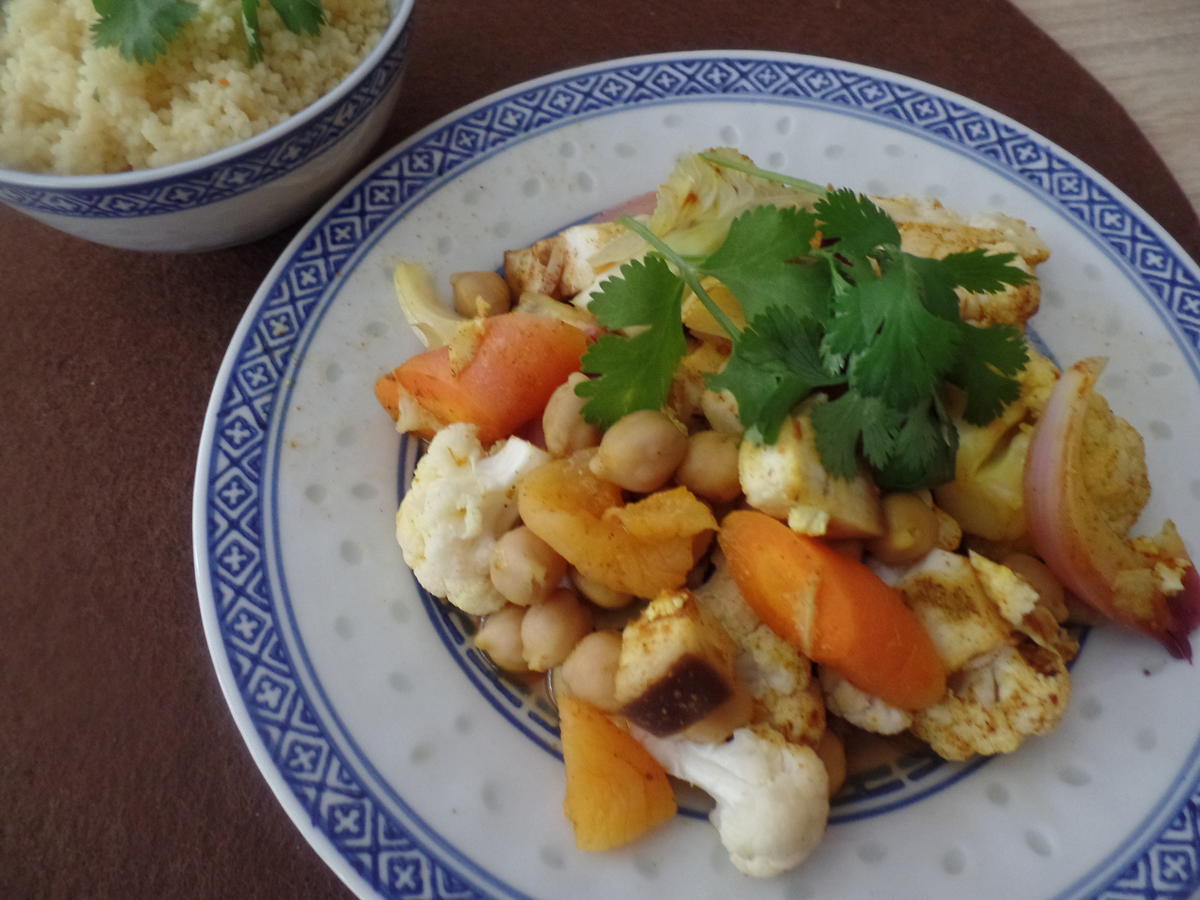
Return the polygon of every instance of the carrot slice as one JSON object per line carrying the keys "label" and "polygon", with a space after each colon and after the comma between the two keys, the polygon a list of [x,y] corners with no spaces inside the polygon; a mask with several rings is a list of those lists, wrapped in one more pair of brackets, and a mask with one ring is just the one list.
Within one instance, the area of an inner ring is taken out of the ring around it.
{"label": "carrot slice", "polygon": [[476,424],[481,442],[486,444],[508,436],[542,413],[551,393],[573,372],[578,370],[588,341],[582,331],[560,320],[514,312],[484,319],[483,333],[470,361],[457,373],[452,369],[448,347],[435,348],[413,357],[376,382],[376,396],[394,419],[398,413],[398,385],[440,423],[465,422]]}
{"label": "carrot slice", "polygon": [[559,710],[566,779],[564,812],[573,825],[577,845],[581,850],[604,851],[628,844],[675,815],[676,809],[674,794],[664,769],[637,740],[597,709],[574,696],[559,696]]}
{"label": "carrot slice", "polygon": [[748,603],[770,628],[819,664],[826,665],[860,689],[897,707],[914,711],[938,702],[946,690],[946,673],[930,637],[899,591],[886,584],[864,564],[841,555],[820,541],[795,532],[782,523],[762,513],[742,510],[730,513],[723,521],[718,540],[729,562],[731,574]]}

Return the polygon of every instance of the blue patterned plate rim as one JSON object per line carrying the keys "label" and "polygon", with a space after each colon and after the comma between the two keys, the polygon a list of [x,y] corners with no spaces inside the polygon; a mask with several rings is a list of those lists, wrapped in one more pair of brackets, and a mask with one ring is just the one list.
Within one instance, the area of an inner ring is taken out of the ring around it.
{"label": "blue patterned plate rim", "polygon": [[[0,167],[0,181],[25,188],[53,191],[92,191],[121,189],[129,186],[150,187],[220,165],[264,147],[276,139],[300,129],[334,106],[355,89],[362,75],[380,64],[401,32],[408,26],[415,0],[401,0],[378,42],[367,54],[333,89],[283,121],[247,139],[204,155],[159,167],[115,173],[65,176],[54,174],[28,172]],[[153,182],[147,182],[148,173],[152,173]]]}
{"label": "blue patterned plate rim", "polygon": [[[1127,197],[1079,160],[1012,120],[966,98],[911,78],[873,68],[824,58],[760,51],[696,51],[629,58],[593,64],[542,77],[490,95],[437,121],[371,163],[310,220],[276,262],[246,311],[222,364],[206,414],[198,461],[193,524],[198,594],[208,646],[231,712],[257,764],[291,818],[330,866],[357,892],[399,897],[375,868],[365,871],[333,838],[329,823],[304,804],[269,747],[251,709],[250,684],[240,682],[229,657],[235,638],[219,617],[214,584],[221,576],[217,547],[210,530],[225,426],[255,422],[259,431],[251,474],[269,491],[270,463],[261,460],[279,452],[279,394],[287,394],[306,347],[338,290],[336,281],[319,284],[295,334],[268,386],[255,402],[238,403],[232,377],[238,362],[253,354],[253,333],[270,298],[310,240],[390,163],[408,158],[434,138],[483,109],[508,103],[535,90],[616,71],[630,74],[688,64],[735,72],[731,83],[686,85],[687,92],[661,91],[658,96],[627,101],[597,97],[592,109],[551,114],[533,129],[503,138],[484,150],[447,161],[435,173],[423,176],[390,216],[372,223],[348,262],[355,266],[388,228],[428,194],[478,162],[529,137],[579,119],[621,111],[628,106],[710,100],[762,100],[838,111],[909,131],[957,150],[1015,180],[1033,176],[1012,161],[1003,164],[956,139],[891,117],[898,113],[866,108],[849,87],[868,82],[940,104],[950,113],[972,116],[1023,142],[1033,159],[1060,173],[1069,168],[1082,180],[1092,202],[1077,209],[1043,184],[1039,195],[1118,262],[1167,323],[1195,372],[1200,329],[1200,273],[1174,240]],[[1150,857],[1168,831],[1184,832],[1193,857],[1198,846],[1196,813],[1199,743],[1174,786],[1145,825],[1134,832],[1113,862],[1085,875],[1059,896],[1186,897],[1200,882],[1200,867],[1190,866],[1184,879],[1143,886],[1142,872],[1153,867]],[[847,90],[834,102],[803,93],[773,94],[763,85],[738,84],[736,68],[765,66],[847,78]],[[428,855],[427,870],[449,895],[483,896],[472,876],[511,892],[479,871],[464,873],[460,853],[451,849],[448,859],[428,846],[441,843],[436,835],[408,835]],[[285,587],[280,595],[253,598],[267,607],[273,628],[279,629],[291,615]],[[1111,212],[1125,231],[1120,241],[1107,235],[1088,216]],[[281,665],[292,666],[286,646],[274,638],[268,650]],[[345,774],[361,791],[363,778],[340,759]],[[341,728],[318,718],[307,723],[319,730]],[[259,557],[271,555],[272,548],[259,544]],[[303,697],[309,716],[314,703]],[[322,694],[319,682],[310,670],[309,676]],[[1152,252],[1159,261],[1146,267]]]}

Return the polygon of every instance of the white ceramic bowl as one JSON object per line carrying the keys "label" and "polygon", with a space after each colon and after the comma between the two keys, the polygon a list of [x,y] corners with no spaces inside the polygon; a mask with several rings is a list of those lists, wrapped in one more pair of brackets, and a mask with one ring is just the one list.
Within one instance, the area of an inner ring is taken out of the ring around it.
{"label": "white ceramic bowl", "polygon": [[134,250],[180,252],[208,250],[250,242],[267,235],[307,215],[356,170],[379,137],[398,98],[409,42],[412,0],[389,0],[394,17],[377,45],[333,90],[285,121],[249,139],[198,158],[163,167],[111,174],[69,176],[38,174],[0,168],[0,201],[54,228],[97,243]]}

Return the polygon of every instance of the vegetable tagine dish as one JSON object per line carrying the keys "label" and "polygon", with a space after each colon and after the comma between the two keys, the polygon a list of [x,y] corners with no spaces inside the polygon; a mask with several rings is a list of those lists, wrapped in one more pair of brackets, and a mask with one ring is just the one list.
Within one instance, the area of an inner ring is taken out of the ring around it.
{"label": "vegetable tagine dish", "polygon": [[560,718],[565,770],[565,811],[580,849],[602,851],[629,843],[675,815],[670,775],[701,788],[715,801],[711,819],[735,867],[750,876],[773,876],[801,863],[824,834],[831,797],[846,778],[846,744],[871,733],[926,746],[948,761],[1009,752],[1055,728],[1068,708],[1079,624],[1112,623],[1141,632],[1184,660],[1200,608],[1200,580],[1172,521],[1150,537],[1130,537],[1150,492],[1141,436],[1094,389],[1105,360],[1085,358],[1062,369],[1026,342],[1025,327],[1040,305],[1036,268],[1050,252],[1028,224],[999,214],[964,218],[932,200],[869,197],[763,170],[732,149],[683,156],[659,191],[504,257],[503,272],[462,272],[452,278],[454,310],[443,304],[427,272],[415,262],[397,265],[394,284],[405,316],[428,349],[378,379],[375,393],[401,430],[430,440],[397,514],[397,538],[422,587],[479,621],[474,643],[507,673],[547,673]]}

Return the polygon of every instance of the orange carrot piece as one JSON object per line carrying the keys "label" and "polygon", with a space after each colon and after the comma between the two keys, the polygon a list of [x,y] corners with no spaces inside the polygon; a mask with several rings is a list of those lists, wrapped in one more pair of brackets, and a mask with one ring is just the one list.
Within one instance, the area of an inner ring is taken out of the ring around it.
{"label": "orange carrot piece", "polygon": [[419,353],[376,382],[376,396],[394,419],[398,413],[398,385],[440,423],[465,422],[476,424],[481,442],[486,444],[506,437],[542,413],[551,393],[573,372],[578,370],[588,339],[580,330],[557,319],[514,312],[485,319],[483,334],[468,364],[456,373],[452,370],[447,346]]}
{"label": "orange carrot piece", "polygon": [[887,585],[865,565],[840,554],[823,542],[794,532],[784,524],[760,512],[742,510],[730,513],[723,521],[718,540],[729,562],[731,574],[748,603],[769,627],[819,664],[828,666],[857,687],[901,709],[916,710],[940,701],[946,689],[946,671],[927,632],[898,590]]}
{"label": "orange carrot piece", "polygon": [[573,696],[559,696],[559,710],[566,779],[564,812],[573,825],[577,846],[583,851],[605,851],[628,844],[673,816],[677,809],[673,791],[664,769],[638,741],[596,708]]}

